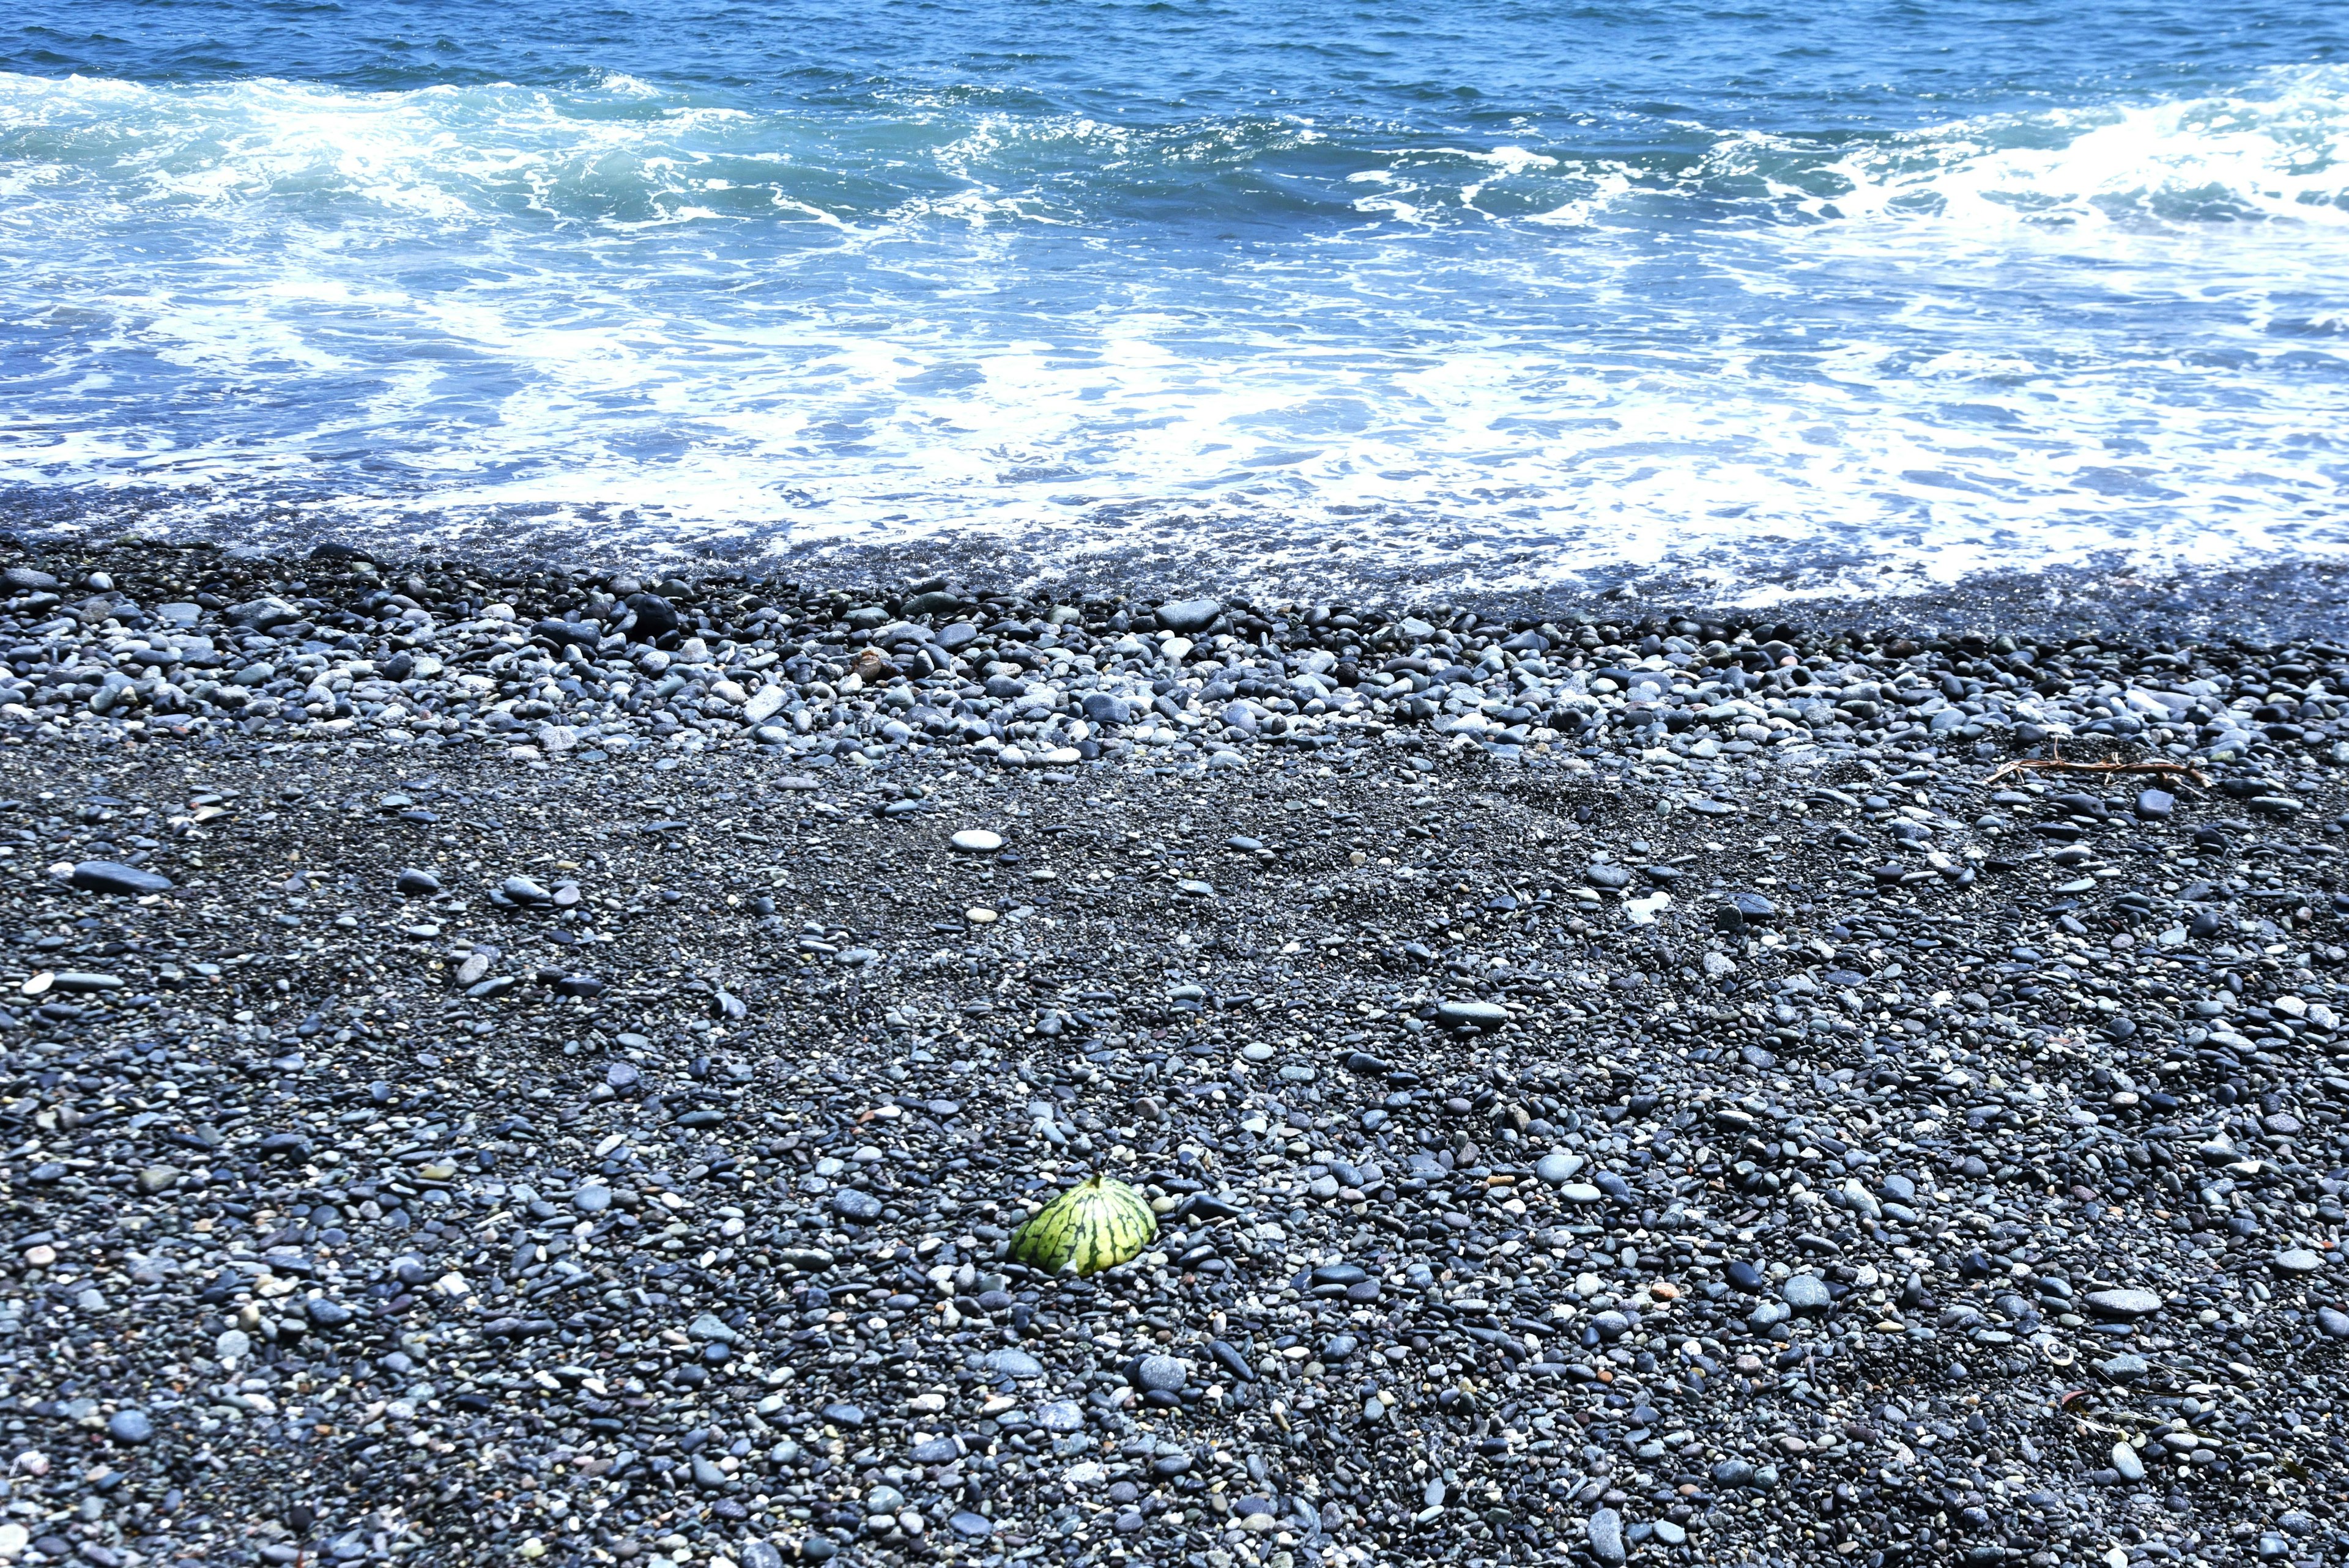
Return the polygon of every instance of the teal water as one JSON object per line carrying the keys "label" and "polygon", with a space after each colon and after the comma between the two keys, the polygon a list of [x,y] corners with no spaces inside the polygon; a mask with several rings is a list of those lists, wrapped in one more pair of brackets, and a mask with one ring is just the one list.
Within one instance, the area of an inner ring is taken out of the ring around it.
{"label": "teal water", "polygon": [[2349,387],[2349,31],[2337,6],[2045,3],[1730,7],[940,4],[693,5],[34,4],[0,26],[0,506],[24,526],[605,547],[748,554],[843,545],[1001,547],[1048,567],[1142,545],[1270,574],[1451,572],[1489,584],[1677,570],[1760,594],[2094,561],[2166,569],[2349,555],[2342,432]]}

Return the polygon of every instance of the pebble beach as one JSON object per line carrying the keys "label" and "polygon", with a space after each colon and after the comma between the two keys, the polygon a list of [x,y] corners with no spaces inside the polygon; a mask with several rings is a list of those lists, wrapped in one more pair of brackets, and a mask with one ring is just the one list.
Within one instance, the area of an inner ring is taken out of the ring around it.
{"label": "pebble beach", "polygon": [[[1013,1563],[1315,1568],[1369,1563],[2093,1564],[2339,1562],[2349,1046],[2340,1036],[2349,650],[2323,641],[2195,641],[1744,614],[1064,597],[939,580],[862,588],[127,543],[8,551],[0,582],[0,1417],[7,1437],[0,1561],[96,1564]],[[1087,1280],[1009,1262],[1009,1233],[1045,1201],[1097,1172],[1135,1186],[1159,1218],[1148,1252]]]}

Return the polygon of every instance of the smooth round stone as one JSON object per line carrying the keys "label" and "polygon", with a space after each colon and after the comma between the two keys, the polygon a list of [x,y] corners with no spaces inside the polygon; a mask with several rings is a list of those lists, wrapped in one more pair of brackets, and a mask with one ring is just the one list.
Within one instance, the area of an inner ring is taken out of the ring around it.
{"label": "smooth round stone", "polygon": [[744,1547],[740,1554],[740,1568],[784,1568],[785,1559],[777,1546],[767,1542],[754,1542]]}
{"label": "smooth round stone", "polygon": [[1081,1430],[1083,1424],[1083,1412],[1076,1403],[1066,1399],[1043,1402],[1036,1410],[1036,1421],[1047,1431],[1064,1434]]}
{"label": "smooth round stone", "polygon": [[624,1060],[611,1062],[607,1067],[605,1077],[606,1084],[616,1089],[626,1088],[637,1083],[641,1076],[638,1068],[634,1063]]}
{"label": "smooth round stone", "polygon": [[1022,1350],[1004,1346],[989,1352],[984,1358],[984,1366],[989,1371],[1020,1379],[1032,1379],[1044,1376],[1044,1367],[1034,1357]]}
{"label": "smooth round stone", "polygon": [[721,1490],[730,1479],[725,1471],[711,1459],[703,1455],[695,1455],[691,1462],[692,1477],[697,1486],[709,1491]]}
{"label": "smooth round stone", "polygon": [[860,1223],[868,1222],[880,1217],[884,1208],[881,1200],[874,1195],[853,1188],[845,1188],[833,1194],[830,1204],[833,1212],[842,1217]]}
{"label": "smooth round stone", "polygon": [[872,1515],[893,1515],[903,1508],[905,1501],[904,1494],[895,1487],[884,1484],[872,1488],[865,1495],[864,1501],[868,1513]]}
{"label": "smooth round stone", "polygon": [[1184,1362],[1174,1357],[1163,1355],[1148,1355],[1140,1358],[1134,1366],[1130,1380],[1134,1387],[1144,1391],[1179,1392],[1187,1383],[1187,1368]]}
{"label": "smooth round stone", "polygon": [[2099,1364],[2099,1370],[2106,1377],[2116,1382],[2128,1383],[2139,1380],[2149,1375],[2150,1364],[2141,1356],[2130,1353],[2114,1357]]}
{"label": "smooth round stone", "polygon": [[1711,1476],[1716,1485],[1726,1488],[1745,1486],[1754,1480],[1754,1467],[1743,1460],[1730,1459],[1716,1462],[1712,1468]]}
{"label": "smooth round stone", "polygon": [[588,1184],[580,1187],[574,1191],[571,1202],[574,1209],[581,1213],[592,1214],[603,1212],[608,1209],[612,1201],[610,1189],[599,1185]]}
{"label": "smooth round stone", "polygon": [[2136,1449],[2125,1440],[2114,1443],[2110,1454],[2112,1468],[2126,1480],[2132,1483],[2142,1481],[2146,1475],[2144,1464]]}
{"label": "smooth round stone", "polygon": [[2313,1274],[2322,1269],[2323,1263],[2319,1254],[2309,1249],[2289,1249],[2279,1253],[2274,1260],[2274,1266],[2282,1272],[2299,1274]]}
{"label": "smooth round stone", "polygon": [[2349,1339],[2349,1314],[2332,1306],[2319,1307],[2317,1317],[2320,1330],[2328,1336],[2337,1339]]}
{"label": "smooth round stone", "polygon": [[865,1414],[859,1406],[844,1401],[833,1401],[823,1406],[820,1413],[823,1421],[836,1427],[857,1428],[863,1426],[866,1418]]}
{"label": "smooth round stone", "polygon": [[2161,1297],[2152,1292],[2140,1289],[2119,1288],[2092,1292],[2085,1298],[2087,1306],[2099,1315],[2120,1318],[2140,1318],[2158,1313],[2163,1305]]}
{"label": "smooth round stone", "polygon": [[1781,1287],[1781,1297],[1794,1312],[1808,1315],[1825,1313],[1832,1305],[1832,1296],[1825,1282],[1814,1274],[1797,1274],[1789,1277]]}
{"label": "smooth round stone", "polygon": [[123,1408],[109,1418],[107,1429],[109,1435],[114,1441],[129,1446],[139,1446],[149,1442],[153,1438],[153,1427],[150,1419],[144,1411],[135,1408]]}
{"label": "smooth round stone", "polygon": [[954,833],[949,841],[952,847],[958,851],[976,853],[992,853],[1003,848],[1004,841],[1000,834],[983,829],[968,829]]}
{"label": "smooth round stone", "polygon": [[1652,1527],[1655,1538],[1668,1545],[1676,1546],[1686,1542],[1687,1533],[1683,1527],[1667,1519],[1656,1521]]}
{"label": "smooth round stone", "polygon": [[1604,1196],[1597,1187],[1586,1182],[1568,1182],[1560,1189],[1561,1196],[1570,1202],[1580,1204],[1594,1204],[1602,1202]]}
{"label": "smooth round stone", "polygon": [[1733,1260],[1726,1265],[1724,1272],[1727,1282],[1733,1289],[1745,1294],[1756,1294],[1762,1289],[1764,1276],[1760,1269],[1751,1262],[1744,1260]]}
{"label": "smooth round stone", "polygon": [[991,1533],[992,1522],[985,1517],[967,1511],[959,1511],[952,1514],[948,1522],[950,1530],[957,1536],[970,1540],[984,1539]]}
{"label": "smooth round stone", "polygon": [[924,1465],[940,1465],[951,1462],[960,1455],[960,1449],[952,1438],[933,1438],[912,1446],[909,1455],[914,1463]]}
{"label": "smooth round stone", "polygon": [[1536,1164],[1536,1173],[1538,1179],[1552,1186],[1563,1186],[1579,1167],[1580,1161],[1573,1156],[1554,1152],[1544,1157]]}

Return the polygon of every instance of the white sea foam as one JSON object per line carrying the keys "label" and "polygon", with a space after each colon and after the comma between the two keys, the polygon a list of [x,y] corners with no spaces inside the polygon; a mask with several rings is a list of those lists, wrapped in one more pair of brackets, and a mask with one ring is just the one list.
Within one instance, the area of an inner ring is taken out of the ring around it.
{"label": "white sea foam", "polygon": [[0,374],[16,411],[0,429],[0,483],[105,495],[180,486],[196,527],[231,495],[298,495],[388,529],[462,529],[523,507],[644,544],[882,544],[992,533],[1064,559],[1128,546],[1247,552],[1267,570],[1453,570],[1491,583],[1676,568],[1760,594],[2103,559],[2205,566],[2349,552],[2339,426],[2349,302],[2349,75],[2313,67],[2189,102],[2053,111],[1831,144],[1744,131],[1712,136],[1692,158],[1596,159],[1534,145],[1419,145],[1281,117],[1147,127],[939,106],[895,121],[817,126],[614,76],[580,91],[486,86],[372,94],[262,80],[182,88],[0,76]]}

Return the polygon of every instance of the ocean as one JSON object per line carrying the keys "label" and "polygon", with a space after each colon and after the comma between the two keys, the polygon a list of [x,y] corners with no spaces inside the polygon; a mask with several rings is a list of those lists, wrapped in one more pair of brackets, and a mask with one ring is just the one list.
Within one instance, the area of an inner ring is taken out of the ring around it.
{"label": "ocean", "polygon": [[1942,586],[1984,573],[2220,571],[2349,558],[2349,10],[2312,1],[2014,0],[1771,6],[1140,3],[352,4],[17,0],[0,29],[0,524],[33,531],[737,562],[951,558],[1019,574],[1122,571],[1376,593],[1381,583],[1576,588],[1667,576],[1753,602]]}

